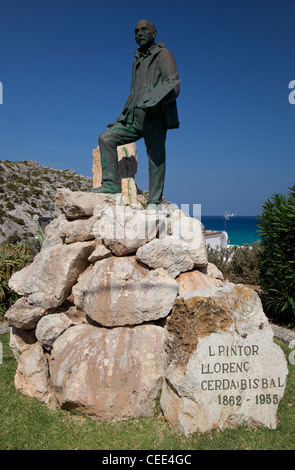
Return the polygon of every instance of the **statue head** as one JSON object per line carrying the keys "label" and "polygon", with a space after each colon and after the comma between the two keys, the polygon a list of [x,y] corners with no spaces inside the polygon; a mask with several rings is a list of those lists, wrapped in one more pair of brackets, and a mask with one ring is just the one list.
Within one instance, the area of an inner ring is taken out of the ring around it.
{"label": "statue head", "polygon": [[146,20],[141,20],[136,24],[135,29],[135,38],[136,42],[141,48],[142,49],[147,50],[153,43],[154,45],[154,40],[157,34],[157,31],[154,25],[150,22]]}

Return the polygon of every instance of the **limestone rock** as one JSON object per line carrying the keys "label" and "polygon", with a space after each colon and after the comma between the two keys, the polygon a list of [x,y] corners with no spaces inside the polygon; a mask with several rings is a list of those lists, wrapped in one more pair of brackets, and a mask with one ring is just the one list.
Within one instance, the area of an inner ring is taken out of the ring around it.
{"label": "limestone rock", "polygon": [[30,303],[46,309],[54,308],[62,304],[68,296],[79,275],[84,269],[87,263],[87,259],[95,247],[95,242],[78,242],[67,245],[58,245],[52,246],[38,253],[30,265],[15,273],[9,280],[9,287],[20,295],[27,296]]}
{"label": "limestone rock", "polygon": [[37,339],[36,338],[34,329],[28,330],[23,330],[16,328],[12,327],[10,330],[10,336],[9,345],[12,352],[16,360],[18,361],[20,354],[25,351],[29,349],[32,345],[36,343]]}
{"label": "limestone rock", "polygon": [[94,213],[98,220],[95,225],[94,230],[95,238],[103,240],[104,244],[117,256],[124,256],[128,254],[134,254],[137,249],[149,241],[155,238],[158,234],[164,230],[166,214],[164,215],[159,214],[154,210],[144,210],[129,206],[117,205],[112,207],[110,206],[105,210],[101,211],[98,207]]}
{"label": "limestone rock", "polygon": [[82,176],[71,170],[57,170],[39,165],[38,163],[32,160],[22,161],[9,161],[1,159],[0,163],[1,185],[1,194],[6,196],[1,198],[1,221],[0,244],[12,240],[19,240],[24,244],[28,244],[28,233],[32,243],[39,232],[38,217],[51,218],[55,217],[55,211],[54,200],[57,187],[66,187],[70,181],[72,191],[89,191],[92,186],[92,178]]}
{"label": "limestone rock", "polygon": [[80,241],[84,241],[93,240],[95,237],[93,230],[96,220],[93,216],[89,218],[78,219],[71,221],[67,221],[62,227],[62,231],[64,236],[64,240],[66,244],[68,244]]}
{"label": "limestone rock", "polygon": [[136,255],[137,259],[152,268],[163,268],[174,278],[181,272],[190,270],[195,266],[190,254],[189,244],[182,240],[171,237],[167,237],[162,239],[155,239],[138,249]]}
{"label": "limestone rock", "polygon": [[15,377],[15,388],[23,393],[23,394],[43,402],[48,403],[51,398],[51,387],[49,378],[48,365],[47,360],[40,343],[38,341],[21,354],[18,360],[18,365]]}
{"label": "limestone rock", "polygon": [[137,171],[137,147],[135,142],[129,144],[117,147],[119,170],[121,178],[121,186],[124,204],[137,204],[137,188],[134,179],[135,175]]}
{"label": "limestone rock", "polygon": [[121,178],[134,178],[137,171],[137,147],[135,142],[123,145],[117,147],[118,160],[120,173]]}
{"label": "limestone rock", "polygon": [[47,310],[41,307],[30,304],[24,296],[15,302],[8,310],[5,315],[10,327],[25,330],[29,330],[35,328],[38,322],[43,316],[47,314]]}
{"label": "limestone rock", "polygon": [[69,319],[73,325],[75,325],[83,323],[88,323],[86,316],[86,313],[80,310],[74,305],[70,305],[64,312],[65,314]]}
{"label": "limestone rock", "polygon": [[85,311],[93,321],[105,326],[114,326],[133,325],[165,317],[169,314],[178,291],[178,283],[161,268],[151,271],[146,267],[137,262],[134,256],[121,258],[113,257],[96,262],[92,270],[87,273],[73,288],[73,292],[75,304],[79,309]]}
{"label": "limestone rock", "polygon": [[58,215],[62,213],[66,215],[67,219],[76,219],[86,217],[91,217],[93,214],[94,208],[99,205],[103,206],[107,204],[114,204],[122,202],[122,196],[117,194],[112,195],[110,194],[103,194],[87,192],[77,191],[74,192],[69,189],[61,188],[57,188],[56,193],[56,207]]}
{"label": "limestone rock", "polygon": [[50,351],[54,342],[63,332],[74,324],[65,314],[61,313],[55,313],[42,318],[39,322],[36,329],[36,336],[42,345],[46,350]]}
{"label": "limestone rock", "polygon": [[62,245],[64,241],[65,236],[63,230],[63,225],[67,222],[66,218],[64,214],[61,214],[60,216],[54,219],[46,226],[44,231],[45,237],[44,241],[42,245],[41,250],[43,250],[49,247],[56,245]]}
{"label": "limestone rock", "polygon": [[223,273],[212,263],[210,262],[209,261],[207,266],[203,268],[199,268],[200,271],[209,276],[213,278],[218,279],[222,281],[224,281],[224,278]]}
{"label": "limestone rock", "polygon": [[284,392],[288,371],[285,357],[280,347],[274,343],[272,329],[263,311],[259,297],[254,291],[242,285],[229,284],[219,288],[206,289],[178,297],[175,302],[172,313],[167,322],[168,336],[166,347],[169,352],[169,365],[166,372],[166,381],[163,387],[161,398],[161,405],[165,416],[175,430],[187,434],[195,432],[206,432],[215,428],[224,429],[243,425],[250,426],[263,425],[270,428],[276,428],[276,410]]}
{"label": "limestone rock", "polygon": [[50,375],[56,399],[62,407],[73,410],[101,420],[120,420],[145,416],[152,416],[156,398],[160,390],[163,378],[164,368],[164,341],[165,329],[154,325],[139,326],[132,328],[122,328],[108,329],[95,327],[88,325],[78,325],[69,329],[55,341],[52,352],[50,364]]}
{"label": "limestone rock", "polygon": [[180,209],[174,210],[171,214],[171,235],[175,238],[183,240],[189,244],[190,250],[190,254],[192,258],[194,263],[194,267],[206,267],[208,262],[207,254],[204,237],[202,225],[200,221],[185,214]]}
{"label": "limestone rock", "polygon": [[[117,147],[117,152],[121,182],[122,196],[125,204],[137,204],[137,189],[134,181],[134,177],[137,171],[137,149],[135,141],[134,143],[127,144]],[[93,165],[93,187],[96,188],[101,186],[102,179],[101,158],[99,145],[96,149],[93,149],[92,157]]]}
{"label": "limestone rock", "polygon": [[95,249],[88,258],[88,261],[92,263],[94,263],[99,260],[109,257],[111,254],[111,250],[108,249],[104,244],[100,243],[99,245],[98,243]]}
{"label": "limestone rock", "polygon": [[181,273],[177,278],[177,280],[179,287],[179,295],[188,294],[198,290],[215,287],[219,287],[223,285],[223,282],[219,279],[214,278],[201,272],[198,270],[193,270],[193,271]]}
{"label": "limestone rock", "polygon": [[100,147],[98,146],[97,148],[93,149],[92,154],[92,160],[93,188],[96,188],[101,186],[102,178],[101,157],[100,152]]}

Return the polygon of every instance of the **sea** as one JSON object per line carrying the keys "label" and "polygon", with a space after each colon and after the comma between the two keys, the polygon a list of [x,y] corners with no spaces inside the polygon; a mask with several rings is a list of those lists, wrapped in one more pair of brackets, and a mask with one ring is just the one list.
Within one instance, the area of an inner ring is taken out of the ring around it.
{"label": "sea", "polygon": [[201,221],[205,228],[205,230],[226,231],[228,235],[228,245],[236,245],[243,246],[245,243],[250,245],[255,242],[256,242],[260,239],[258,231],[258,220],[256,216],[239,216],[237,215],[231,216],[226,220],[224,216],[205,216],[201,215]]}

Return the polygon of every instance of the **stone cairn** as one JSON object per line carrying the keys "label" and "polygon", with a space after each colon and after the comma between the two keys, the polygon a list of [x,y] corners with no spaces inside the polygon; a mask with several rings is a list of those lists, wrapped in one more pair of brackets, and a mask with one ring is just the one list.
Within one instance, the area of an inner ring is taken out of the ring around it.
{"label": "stone cairn", "polygon": [[59,406],[104,421],[110,421],[153,416],[156,399],[161,395],[160,402],[164,416],[174,430],[186,434],[240,426],[262,425],[275,429],[277,407],[284,393],[287,370],[286,360],[280,347],[274,343],[272,329],[263,311],[259,297],[251,288],[222,281],[222,273],[207,260],[202,223],[168,202],[158,210],[144,208],[140,202],[127,206],[122,195],[107,195],[58,189],[56,196],[56,218],[47,226],[45,242],[31,264],[12,275],[9,286],[22,297],[5,314],[11,328],[10,346],[18,363],[15,379],[16,389],[51,406]]}

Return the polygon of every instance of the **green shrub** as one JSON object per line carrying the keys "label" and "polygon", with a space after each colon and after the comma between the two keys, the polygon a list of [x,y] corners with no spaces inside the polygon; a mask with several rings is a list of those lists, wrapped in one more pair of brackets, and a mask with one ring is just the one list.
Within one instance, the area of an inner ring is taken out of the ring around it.
{"label": "green shrub", "polygon": [[259,222],[261,241],[263,249],[260,256],[260,271],[261,285],[266,291],[265,304],[268,309],[268,313],[279,319],[281,323],[288,323],[290,327],[295,325],[295,215],[295,185],[289,188],[290,192],[286,194],[275,194],[264,202]]}
{"label": "green shrub", "polygon": [[9,211],[15,209],[15,205],[10,201],[8,201],[6,206]]}
{"label": "green shrub", "polygon": [[2,244],[0,247],[0,320],[2,320],[7,309],[17,301],[18,295],[9,289],[8,282],[13,273],[18,271],[33,261],[33,255],[31,250],[28,246],[22,245],[16,245]]}
{"label": "green shrub", "polygon": [[6,214],[6,217],[13,221],[14,222],[20,225],[25,225],[25,223],[23,219],[18,217],[16,217],[10,214]]}
{"label": "green shrub", "polygon": [[24,185],[28,185],[30,183],[30,179],[24,178],[16,174],[15,173],[14,178],[15,182],[22,183]]}
{"label": "green shrub", "polygon": [[252,285],[259,285],[259,263],[258,263],[261,246],[260,242],[256,242],[251,245],[237,246],[233,246],[221,251],[210,248],[212,247],[207,247],[208,261],[216,265],[219,270],[223,273],[225,280],[236,283],[240,283]]}
{"label": "green shrub", "polygon": [[18,186],[12,183],[8,183],[6,187],[8,187],[6,188],[12,191],[16,191],[18,190]]}
{"label": "green shrub", "polygon": [[48,176],[42,176],[41,178],[45,181],[49,182],[50,184],[51,180]]}
{"label": "green shrub", "polygon": [[17,231],[14,231],[13,234],[9,235],[6,239],[4,243],[6,245],[8,245],[13,244],[13,245],[17,244],[21,242],[21,238]]}

